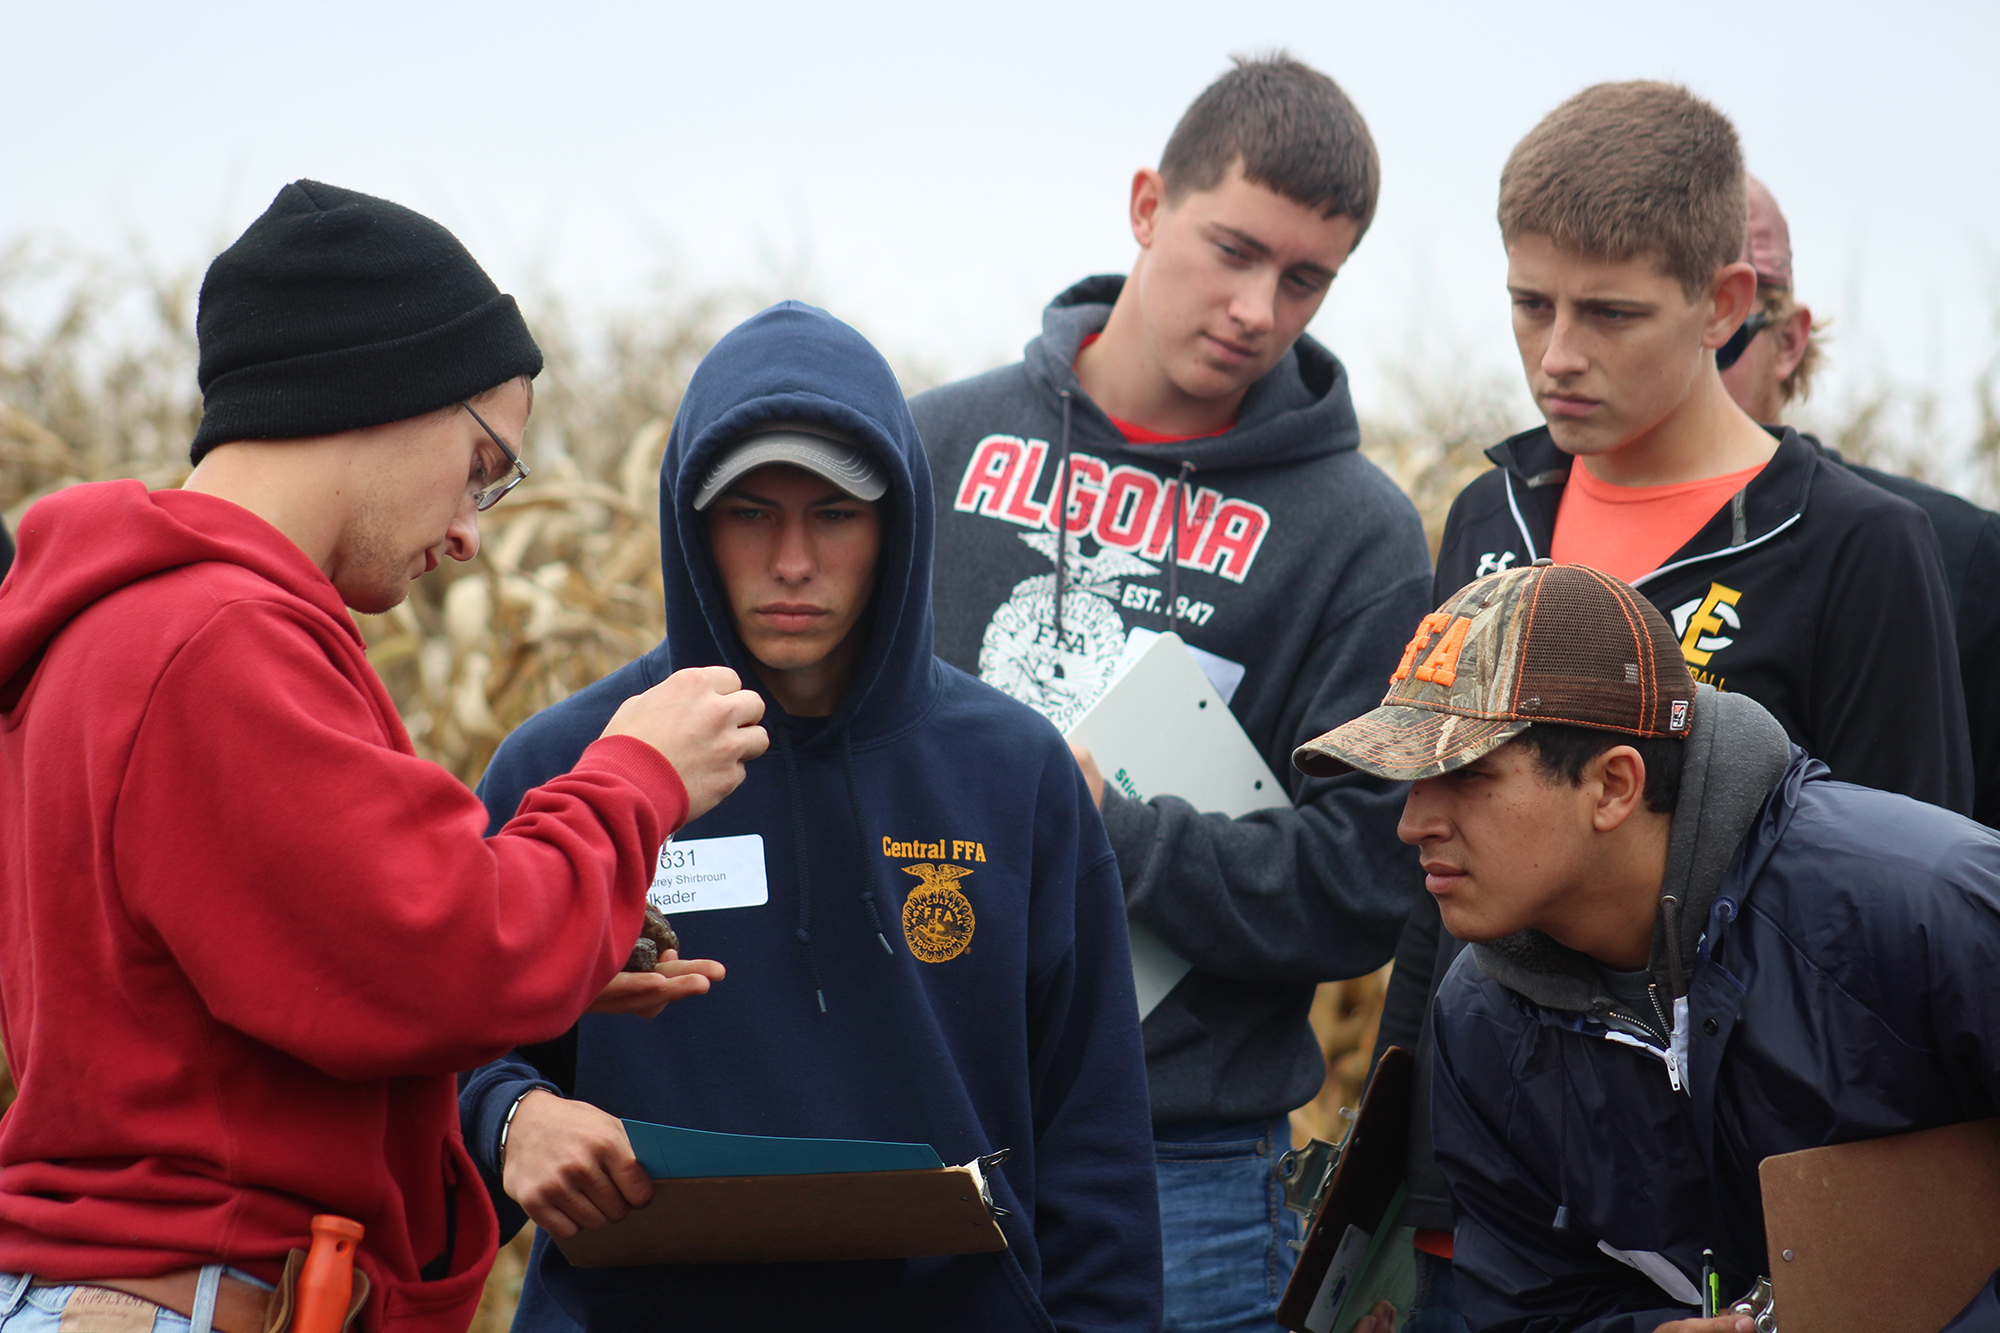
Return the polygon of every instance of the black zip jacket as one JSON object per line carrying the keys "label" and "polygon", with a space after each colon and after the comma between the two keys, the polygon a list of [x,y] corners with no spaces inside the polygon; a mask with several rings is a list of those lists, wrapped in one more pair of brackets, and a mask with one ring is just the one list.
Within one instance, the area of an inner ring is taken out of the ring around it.
{"label": "black zip jacket", "polygon": [[[1748,695],[1774,715],[1791,740],[1830,766],[1840,779],[1898,792],[1964,813],[1971,810],[1971,760],[1949,589],[1929,520],[1915,506],[1861,479],[1791,428],[1772,428],[1781,442],[1769,464],[1658,570],[1635,581],[1679,633],[1696,679]],[[1487,451],[1497,467],[1469,484],[1453,504],[1442,541],[1433,600],[1438,603],[1477,576],[1546,556],[1571,461],[1542,428],[1513,437]],[[1462,945],[1443,930],[1435,902],[1426,896],[1413,910],[1400,941],[1376,1046],[1415,1049],[1418,1059],[1404,1224],[1443,1231],[1453,1227],[1451,1205],[1433,1155],[1430,1127],[1431,1001]]]}
{"label": "black zip jacket", "polygon": [[[1919,509],[1854,476],[1789,428],[1772,428],[1781,441],[1770,463],[1659,569],[1632,581],[1672,623],[1697,681],[1753,697],[1776,717],[1793,741],[1829,767],[1837,779],[1904,794],[1963,813],[1971,810],[1971,759],[1948,585],[1931,526]],[[1547,555],[1570,461],[1543,428],[1513,437],[1487,452],[1499,468],[1473,481],[1454,502],[1443,537],[1435,584],[1437,602],[1476,577]]]}
{"label": "black zip jacket", "polygon": [[[2000,827],[2000,673],[1992,669],[2000,657],[2000,515],[1944,490],[1919,481],[1851,463],[1844,464],[1853,474],[1918,506],[1930,520],[1938,542],[1955,623],[1959,665],[1969,724],[1974,786],[1972,817],[1991,827]],[[1831,458],[1840,455],[1821,446]]]}

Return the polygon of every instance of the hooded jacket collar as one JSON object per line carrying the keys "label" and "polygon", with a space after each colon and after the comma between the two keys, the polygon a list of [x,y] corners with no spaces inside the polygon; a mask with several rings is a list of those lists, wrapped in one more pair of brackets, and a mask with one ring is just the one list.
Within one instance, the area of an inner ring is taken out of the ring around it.
{"label": "hooded jacket collar", "polygon": [[325,614],[359,647],[361,638],[334,585],[290,539],[248,509],[214,496],[182,490],[148,491],[139,481],[125,480],[74,486],[46,497],[29,510],[20,525],[16,564],[0,591],[0,709],[11,708],[52,638],[92,604],[129,585],[183,566],[212,562],[240,565]]}
{"label": "hooded jacket collar", "polygon": [[[1820,452],[1791,426],[1766,427],[1780,441],[1772,458],[1738,495],[1658,568],[1632,581],[1635,588],[1688,564],[1728,554],[1767,541],[1799,520],[1807,506]],[[1575,459],[1557,447],[1545,426],[1513,436],[1486,450],[1486,456],[1504,471],[1510,510],[1533,559],[1548,554],[1562,493]]]}
{"label": "hooded jacket collar", "polygon": [[[1792,747],[1777,721],[1751,698],[1700,685],[1677,799],[1655,926],[1649,976],[1663,994],[1678,1000],[1687,994],[1689,970],[1718,888],[1761,807],[1792,761]],[[1594,960],[1533,929],[1470,947],[1480,968],[1497,982],[1543,1008],[1606,1017],[1613,1006]]]}
{"label": "hooded jacket collar", "polygon": [[1236,426],[1221,435],[1172,444],[1129,446],[1109,418],[1085,393],[1072,366],[1085,337],[1102,331],[1126,280],[1122,275],[1100,275],[1084,279],[1057,296],[1045,310],[1042,334],[1029,342],[1023,352],[1029,376],[1056,413],[1061,411],[1060,396],[1067,391],[1073,399],[1075,445],[1098,453],[1136,458],[1156,467],[1163,458],[1190,463],[1200,472],[1239,466],[1269,466],[1355,449],[1361,440],[1350,397],[1344,365],[1310,335],[1302,335],[1275,367],[1248,389]]}
{"label": "hooded jacket collar", "polygon": [[857,745],[896,734],[921,720],[937,693],[931,600],[933,533],[932,487],[926,457],[900,387],[887,362],[860,334],[825,311],[793,300],[770,307],[731,331],[704,358],[687,387],[671,430],[661,469],[660,520],[668,669],[727,664],[753,685],[758,677],[738,635],[713,560],[704,519],[691,508],[699,484],[718,451],[763,422],[799,419],[831,427],[867,447],[890,480],[874,594],[865,623],[871,636],[855,679],[835,713],[825,721],[789,719],[769,696],[768,720],[788,727],[802,752],[848,740]]}

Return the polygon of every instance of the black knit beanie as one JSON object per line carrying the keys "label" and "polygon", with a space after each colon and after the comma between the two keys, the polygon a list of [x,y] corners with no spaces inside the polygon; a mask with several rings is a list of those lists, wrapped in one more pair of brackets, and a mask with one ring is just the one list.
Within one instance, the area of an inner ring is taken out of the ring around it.
{"label": "black knit beanie", "polygon": [[203,415],[189,451],[195,464],[215,445],[233,441],[317,436],[402,420],[445,407],[518,377],[539,374],[544,360],[512,297],[501,293],[459,241],[443,226],[395,203],[322,183],[302,179],[284,187],[267,210],[209,266],[201,288],[197,324]]}

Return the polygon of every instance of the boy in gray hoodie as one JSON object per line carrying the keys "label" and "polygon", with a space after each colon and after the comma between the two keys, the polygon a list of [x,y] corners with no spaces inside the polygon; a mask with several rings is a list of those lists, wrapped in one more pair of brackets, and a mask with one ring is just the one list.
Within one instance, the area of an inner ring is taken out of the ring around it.
{"label": "boy in gray hoodie", "polygon": [[1369,973],[1389,957],[1418,882],[1411,856],[1393,837],[1402,789],[1366,775],[1306,779],[1286,762],[1295,745],[1373,707],[1414,622],[1429,609],[1429,559],[1414,506],[1363,456],[1343,365],[1303,331],[1373,215],[1380,173],[1365,122],[1332,80],[1283,55],[1239,64],[1198,98],[1171,137],[1159,167],[1134,174],[1129,219],[1141,251],[1129,278],[1090,277],[1056,298],[1023,362],[917,396],[912,405],[938,488],[937,653],[1069,727],[1101,695],[1132,631],[1174,631],[1184,638],[1272,769],[1288,774],[1287,804],[1231,820],[1167,795],[1140,803],[1104,786],[1086,752],[1078,752],[1118,856],[1130,917],[1195,966],[1143,1023],[1166,1245],[1167,1328],[1267,1328],[1293,1259],[1274,1163],[1289,1142],[1285,1116],[1320,1090],[1325,1066],[1306,1019],[1316,983]]}

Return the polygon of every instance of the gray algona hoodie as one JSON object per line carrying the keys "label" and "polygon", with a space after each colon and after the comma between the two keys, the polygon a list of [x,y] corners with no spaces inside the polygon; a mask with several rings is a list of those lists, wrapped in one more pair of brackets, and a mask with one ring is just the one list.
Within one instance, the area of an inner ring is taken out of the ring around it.
{"label": "gray algona hoodie", "polygon": [[[1065,730],[1102,692],[1132,630],[1177,631],[1195,650],[1252,741],[1286,784],[1291,805],[1230,819],[1166,795],[1141,803],[1107,788],[1103,813],[1132,914],[1195,966],[1143,1026],[1155,1125],[1247,1120],[1283,1114],[1320,1089],[1325,1065],[1306,1021],[1315,983],[1365,974],[1386,962],[1421,883],[1413,852],[1394,836],[1404,788],[1362,775],[1307,779],[1289,764],[1294,746],[1376,706],[1416,624],[1430,608],[1430,567],[1420,521],[1408,498],[1357,450],[1359,434],[1341,362],[1306,336],[1247,394],[1238,423],[1222,435],[1178,443],[1131,445],[1083,391],[1071,367],[1083,338],[1103,329],[1124,279],[1088,278],[1055,299],[1022,362],[916,396],[911,406],[929,456],[938,500],[935,595],[938,656],[1041,710]],[[1058,548],[1051,502],[1069,457],[1068,542]]]}

